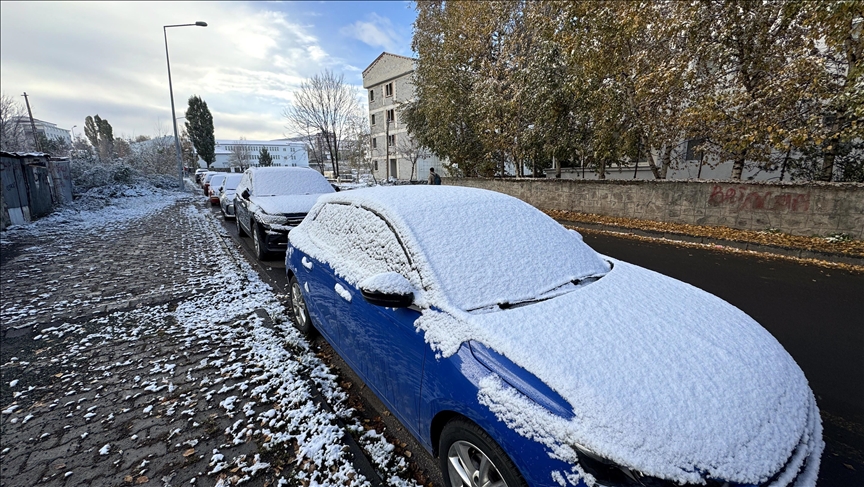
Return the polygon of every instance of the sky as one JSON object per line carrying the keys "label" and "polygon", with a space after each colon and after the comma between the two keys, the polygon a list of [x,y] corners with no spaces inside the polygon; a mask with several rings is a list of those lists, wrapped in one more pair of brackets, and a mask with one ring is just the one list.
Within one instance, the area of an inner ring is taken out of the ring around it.
{"label": "sky", "polygon": [[213,116],[216,139],[272,140],[292,135],[282,114],[303,80],[327,70],[343,75],[346,83],[362,88],[362,71],[384,51],[412,57],[411,40],[415,12],[413,2],[397,1],[380,2],[302,1],[274,2],[57,2],[1,1],[0,6],[0,92],[24,103],[23,92],[28,94],[34,118],[53,123],[82,135],[85,116],[97,115],[111,123],[115,136],[130,137],[173,133],[163,26],[207,21],[208,27],[176,27],[167,29],[172,84],[177,117],[183,117],[190,97],[196,94],[206,102]]}

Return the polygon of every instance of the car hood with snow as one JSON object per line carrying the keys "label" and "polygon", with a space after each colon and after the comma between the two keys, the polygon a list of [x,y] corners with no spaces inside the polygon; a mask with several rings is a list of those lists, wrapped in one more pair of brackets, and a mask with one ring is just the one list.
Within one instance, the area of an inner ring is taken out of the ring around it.
{"label": "car hood with snow", "polygon": [[320,194],[293,194],[291,195],[257,196],[251,196],[250,201],[266,213],[272,215],[306,214],[314,205]]}
{"label": "car hood with snow", "polygon": [[[743,312],[719,298],[687,284],[631,264],[615,261],[613,269],[600,279],[554,298],[521,307],[477,314],[463,313],[447,317],[423,317],[418,324],[434,347],[447,344],[451,336],[468,336],[500,353],[541,380],[568,402],[575,416],[565,419],[533,404],[498,381],[487,381],[481,391],[485,401],[507,424],[543,439],[551,448],[576,447],[648,475],[685,482],[700,482],[700,477],[759,484],[781,470],[801,467],[804,460],[816,452],[815,459],[806,463],[815,481],[822,445],[818,411],[803,372],[773,336]],[[798,448],[799,458],[789,461]]]}

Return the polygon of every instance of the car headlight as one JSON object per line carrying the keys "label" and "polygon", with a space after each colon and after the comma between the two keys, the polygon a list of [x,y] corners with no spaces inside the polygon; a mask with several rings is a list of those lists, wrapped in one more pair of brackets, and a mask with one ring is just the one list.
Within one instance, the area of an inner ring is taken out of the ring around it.
{"label": "car headlight", "polygon": [[[697,484],[682,484],[669,480],[646,475],[639,471],[622,466],[600,456],[587,448],[577,444],[572,444],[577,455],[579,464],[584,472],[594,477],[598,486],[607,487],[683,487],[696,486]],[[730,483],[706,479],[705,483],[697,485],[704,487],[731,487]]]}
{"label": "car headlight", "polygon": [[287,222],[287,218],[282,215],[271,215],[266,213],[260,212],[262,213],[256,213],[256,218],[258,221],[266,226],[277,225],[285,225]]}

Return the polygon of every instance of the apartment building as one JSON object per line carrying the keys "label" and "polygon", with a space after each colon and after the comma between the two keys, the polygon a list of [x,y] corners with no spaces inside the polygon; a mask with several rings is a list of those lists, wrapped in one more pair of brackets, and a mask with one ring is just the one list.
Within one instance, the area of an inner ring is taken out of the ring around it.
{"label": "apartment building", "polygon": [[400,120],[399,105],[414,98],[414,89],[412,81],[415,59],[384,52],[362,72],[364,87],[367,91],[369,109],[368,113],[370,128],[372,164],[376,178],[386,180],[390,179],[407,180],[426,180],[430,166],[443,175],[443,168],[440,160],[422,148],[408,135],[406,125]]}

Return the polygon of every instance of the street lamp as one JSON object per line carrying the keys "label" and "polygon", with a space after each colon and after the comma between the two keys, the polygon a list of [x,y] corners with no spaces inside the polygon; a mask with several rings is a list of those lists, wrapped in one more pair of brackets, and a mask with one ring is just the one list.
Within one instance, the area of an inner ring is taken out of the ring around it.
{"label": "street lamp", "polygon": [[75,136],[74,133],[74,128],[78,127],[76,126],[78,125],[73,125],[71,128],[72,138],[74,143]]}
{"label": "street lamp", "polygon": [[184,189],[183,170],[179,138],[173,93],[170,69],[170,62],[168,53],[167,32],[167,28],[174,27],[197,26],[206,27],[207,23],[202,21],[198,21],[193,24],[179,24],[163,26],[163,32],[165,41],[166,57],[166,61],[168,70],[169,88],[169,92],[171,100],[172,118],[175,141],[175,146],[178,170],[179,184],[180,190]]}

